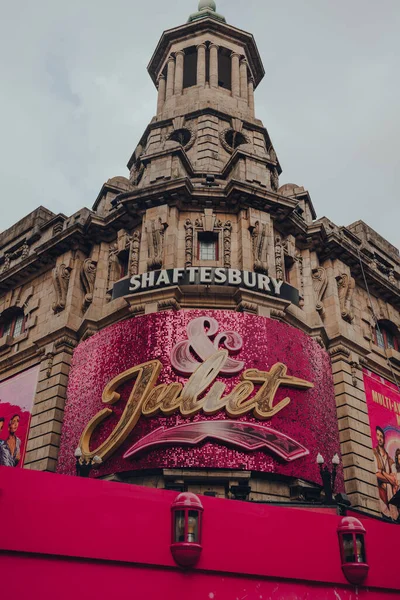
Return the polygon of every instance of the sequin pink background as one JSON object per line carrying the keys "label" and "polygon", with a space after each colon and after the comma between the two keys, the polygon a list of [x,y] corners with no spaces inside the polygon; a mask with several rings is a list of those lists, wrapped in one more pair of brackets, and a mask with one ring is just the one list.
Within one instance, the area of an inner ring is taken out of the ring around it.
{"label": "sequin pink background", "polygon": [[[286,363],[289,374],[313,382],[315,386],[312,390],[278,389],[276,402],[289,395],[292,403],[269,421],[259,421],[250,414],[240,417],[241,421],[261,423],[266,427],[271,427],[293,438],[309,449],[310,455],[288,464],[265,451],[246,452],[215,442],[207,442],[195,447],[167,447],[146,451],[130,459],[122,459],[123,455],[133,443],[162,425],[168,428],[188,422],[228,418],[224,410],[214,416],[208,417],[201,413],[191,418],[184,418],[178,413],[168,417],[159,416],[148,418],[142,416],[126,441],[116,453],[97,470],[91,472],[94,477],[117,472],[162,468],[198,468],[241,469],[285,475],[320,482],[319,470],[316,464],[317,453],[322,452],[328,461],[340,449],[330,360],[328,354],[315,342],[299,330],[271,319],[228,311],[191,310],[187,311],[156,313],[120,322],[105,329],[78,346],[75,351],[69,381],[58,468],[58,473],[75,474],[74,453],[85,425],[103,406],[101,400],[103,389],[110,380],[125,370],[152,359],[158,359],[164,365],[158,383],[186,382],[187,378],[178,376],[170,365],[170,352],[176,343],[187,338],[186,327],[190,320],[202,316],[212,316],[219,322],[220,331],[231,330],[238,332],[243,338],[243,348],[235,358],[245,361],[245,367],[268,371],[277,362]],[[120,389],[121,399],[114,407],[114,413],[95,434],[92,440],[94,448],[107,437],[119,419],[132,386],[129,382]],[[219,377],[226,385],[226,394],[241,380],[239,375],[234,377]],[[342,473],[339,473],[339,488],[342,482]]]}

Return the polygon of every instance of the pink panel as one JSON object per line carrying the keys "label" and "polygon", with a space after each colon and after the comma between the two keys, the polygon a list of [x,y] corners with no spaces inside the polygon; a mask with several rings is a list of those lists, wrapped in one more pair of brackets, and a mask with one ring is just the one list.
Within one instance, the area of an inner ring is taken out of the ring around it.
{"label": "pink panel", "polygon": [[[177,493],[128,485],[5,468],[0,468],[0,514],[5,516],[0,526],[0,550],[125,563],[176,569],[169,548],[171,538],[170,523],[170,510]],[[301,509],[202,497],[204,512],[202,545],[203,551],[197,569],[204,572],[277,579],[311,581],[342,586],[347,586],[341,569],[337,530],[341,518],[329,511]],[[370,569],[367,584],[370,588],[400,589],[400,571],[398,567],[398,527],[378,520],[360,517],[366,529],[367,556]],[[386,550],[382,555],[382,539]],[[0,570],[4,563],[0,558]]]}
{"label": "pink panel", "polygon": [[358,590],[323,586],[312,583],[273,581],[258,579],[247,579],[237,576],[227,577],[194,572],[185,573],[126,566],[21,556],[0,556],[0,564],[1,588],[4,596],[16,599],[45,600],[70,600],[74,598],[83,598],[100,600],[105,599],[130,597],[135,599],[156,600],[321,600],[393,600],[398,598],[398,592]]}

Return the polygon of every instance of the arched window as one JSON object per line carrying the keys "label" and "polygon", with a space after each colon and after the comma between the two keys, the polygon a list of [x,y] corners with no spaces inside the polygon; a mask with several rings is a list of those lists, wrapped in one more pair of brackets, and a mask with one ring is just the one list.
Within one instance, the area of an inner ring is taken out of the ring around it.
{"label": "arched window", "polygon": [[22,334],[25,330],[25,325],[26,319],[24,313],[21,309],[7,309],[3,314],[0,319],[0,338],[4,336],[9,336],[15,338]]}
{"label": "arched window", "polygon": [[399,343],[398,331],[395,325],[389,321],[381,320],[378,324],[375,329],[374,336],[376,345],[383,349],[393,349],[398,351],[400,346]]}

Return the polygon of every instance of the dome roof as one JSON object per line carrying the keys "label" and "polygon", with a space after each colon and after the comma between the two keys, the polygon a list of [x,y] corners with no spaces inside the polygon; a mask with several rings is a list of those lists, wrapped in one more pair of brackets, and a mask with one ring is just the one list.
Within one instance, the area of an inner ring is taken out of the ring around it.
{"label": "dome roof", "polygon": [[200,0],[198,8],[199,12],[200,11],[204,9],[210,9],[214,11],[216,11],[216,2],[213,0]]}

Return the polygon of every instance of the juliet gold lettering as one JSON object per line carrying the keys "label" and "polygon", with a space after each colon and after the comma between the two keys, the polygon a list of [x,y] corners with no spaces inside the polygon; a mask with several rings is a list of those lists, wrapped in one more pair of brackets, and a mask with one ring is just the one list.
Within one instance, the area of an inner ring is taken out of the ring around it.
{"label": "juliet gold lettering", "polygon": [[[106,460],[121,446],[135,426],[141,415],[151,416],[159,412],[165,415],[170,415],[179,410],[183,416],[192,416],[202,410],[207,415],[214,414],[224,408],[230,417],[235,418],[252,411],[258,419],[269,419],[288,405],[290,401],[289,396],[274,405],[275,395],[280,386],[308,389],[313,388],[313,384],[305,380],[287,375],[287,367],[281,363],[275,364],[269,372],[252,369],[245,371],[242,376],[242,380],[227,396],[223,397],[226,387],[222,381],[215,381],[228,357],[227,350],[219,350],[200,365],[183,387],[180,383],[163,384],[155,387],[162,366],[159,361],[153,360],[127,370],[116,377],[104,388],[102,402],[107,405],[114,404],[120,399],[118,389],[128,381],[134,380],[134,384],[124,410],[117,424],[106,440],[94,449],[90,449],[91,437],[99,425],[112,414],[112,409],[106,408],[97,413],[86,426],[81,436],[80,445],[84,458],[90,459],[97,455]],[[256,385],[261,386],[253,397],[251,396]]]}

